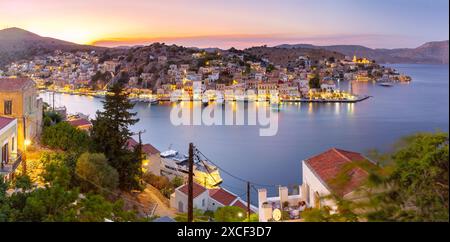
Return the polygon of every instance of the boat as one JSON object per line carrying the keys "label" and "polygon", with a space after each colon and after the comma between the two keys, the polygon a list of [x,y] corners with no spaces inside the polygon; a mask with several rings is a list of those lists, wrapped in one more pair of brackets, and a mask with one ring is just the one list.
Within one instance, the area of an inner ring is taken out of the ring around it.
{"label": "boat", "polygon": [[222,93],[221,92],[217,92],[216,95],[215,101],[220,104],[224,103],[224,98]]}
{"label": "boat", "polygon": [[224,99],[226,102],[230,102],[235,101],[234,91],[230,89],[226,89],[228,90],[225,90],[224,95]]}
{"label": "boat", "polygon": [[129,98],[129,100],[131,103],[135,103],[140,102],[140,99],[137,97],[132,97],[134,98]]}
{"label": "boat", "polygon": [[255,91],[251,89],[249,89],[248,91],[247,89],[246,99],[248,102],[252,102],[257,101],[257,96]]}
{"label": "boat", "polygon": [[203,96],[202,99],[202,105],[207,106],[209,103],[209,98],[207,96]]}
{"label": "boat", "polygon": [[377,85],[379,85],[385,87],[392,87],[393,85],[393,83],[391,82],[382,82]]}
{"label": "boat", "polygon": [[173,102],[177,102],[181,100],[182,92],[182,90],[176,90],[172,91],[172,92],[170,96],[170,101]]}
{"label": "boat", "polygon": [[246,96],[244,90],[240,89],[236,89],[234,93],[235,99],[235,101],[240,102],[242,102],[246,101]]}
{"label": "boat", "polygon": [[270,94],[270,105],[275,109],[279,109],[280,103],[280,98],[277,91],[271,91]]}
{"label": "boat", "polygon": [[[189,173],[188,166],[188,156],[181,154],[175,150],[170,149],[161,153],[160,152],[161,162],[161,175],[168,177],[170,179],[177,177],[187,178]],[[193,165],[194,177],[194,181],[201,184],[207,188],[214,188],[220,185],[223,181],[220,175],[219,169],[215,166],[209,162],[205,160],[195,160]]]}
{"label": "boat", "polygon": [[155,105],[159,103],[159,101],[155,98],[150,98],[148,102],[152,105]]}

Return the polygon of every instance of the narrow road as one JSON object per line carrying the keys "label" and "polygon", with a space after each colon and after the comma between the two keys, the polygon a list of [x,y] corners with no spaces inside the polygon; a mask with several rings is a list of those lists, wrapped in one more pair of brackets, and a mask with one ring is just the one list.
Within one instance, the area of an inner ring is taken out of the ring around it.
{"label": "narrow road", "polygon": [[138,196],[139,201],[144,203],[148,203],[157,204],[156,210],[155,210],[153,215],[156,215],[161,217],[166,216],[168,216],[172,218],[176,216],[176,210],[172,208],[170,208],[170,204],[169,199],[165,198],[158,190],[149,184],[146,184],[146,187]]}

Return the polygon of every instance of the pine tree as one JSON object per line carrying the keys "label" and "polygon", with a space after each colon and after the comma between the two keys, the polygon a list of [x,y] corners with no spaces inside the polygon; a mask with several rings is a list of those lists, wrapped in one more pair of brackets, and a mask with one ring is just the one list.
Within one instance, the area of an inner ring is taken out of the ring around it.
{"label": "pine tree", "polygon": [[93,126],[91,134],[94,145],[94,151],[104,153],[112,167],[116,169],[119,175],[119,187],[124,190],[139,189],[141,174],[141,161],[139,156],[136,156],[134,152],[127,149],[127,142],[132,134],[128,127],[133,125],[140,120],[133,117],[137,114],[129,111],[135,106],[128,100],[128,94],[123,89],[123,85],[119,81],[108,90],[113,95],[107,95],[103,105],[104,111],[98,111],[95,120],[93,120]]}

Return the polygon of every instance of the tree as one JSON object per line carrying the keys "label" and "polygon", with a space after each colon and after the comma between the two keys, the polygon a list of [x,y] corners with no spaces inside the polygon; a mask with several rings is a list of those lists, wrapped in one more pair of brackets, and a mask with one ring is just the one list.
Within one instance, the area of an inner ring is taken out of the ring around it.
{"label": "tree", "polygon": [[78,208],[79,214],[76,219],[81,222],[103,222],[107,219],[118,222],[135,221],[136,219],[136,213],[133,211],[127,211],[123,210],[123,201],[119,200],[115,202],[110,202],[100,195],[88,194],[85,199],[82,199],[78,204]]}
{"label": "tree", "polygon": [[[136,221],[136,215],[135,211],[127,211],[123,209],[124,205],[122,200],[111,202],[99,195],[89,194],[85,196],[80,195],[77,188],[70,187],[71,174],[71,169],[66,166],[66,161],[57,155],[48,155],[47,159],[43,159],[45,170],[43,173],[43,178],[44,186],[24,191],[18,191],[6,197],[6,190],[8,187],[0,175],[0,221],[4,221],[13,222],[17,221],[32,222],[53,221],[57,222],[94,221],[102,221],[106,218],[116,221]],[[15,187],[27,187],[28,179],[24,177],[15,181]]]}
{"label": "tree", "polygon": [[95,120],[93,120],[93,127],[91,133],[94,151],[105,155],[112,167],[116,169],[119,175],[119,188],[127,190],[140,188],[140,180],[142,175],[141,166],[141,155],[127,149],[127,142],[132,134],[128,127],[138,122],[138,119],[134,119],[135,113],[128,111],[133,108],[134,104],[130,103],[128,97],[128,93],[124,92],[122,84],[119,82],[110,87],[109,91],[113,94],[107,96],[103,104],[104,111],[98,111]]}
{"label": "tree", "polygon": [[269,64],[266,69],[267,74],[268,73],[271,73],[275,68],[276,67],[272,64]]}
{"label": "tree", "polygon": [[439,133],[420,133],[405,137],[396,144],[396,151],[388,156],[388,164],[391,164],[386,168],[390,172],[386,175],[379,175],[376,180],[378,184],[384,188],[383,192],[377,194],[370,200],[374,207],[367,215],[369,220],[384,221],[449,221],[449,158],[448,133]]}
{"label": "tree", "polygon": [[32,185],[32,183],[30,177],[26,175],[20,175],[14,179],[14,183],[15,187],[16,188],[24,190],[28,190],[31,189]]}
{"label": "tree", "polygon": [[34,222],[45,221],[49,222],[52,221],[76,221],[76,211],[73,204],[78,197],[78,191],[70,191],[59,185],[54,185],[52,186],[48,186],[44,188],[39,188],[34,191],[27,197],[25,205],[19,218],[19,221],[30,221]]}
{"label": "tree", "polygon": [[320,79],[317,74],[309,80],[309,87],[312,88],[319,89],[320,87]]}
{"label": "tree", "polygon": [[224,206],[226,207],[221,207],[216,210],[214,214],[214,217],[215,221],[220,222],[242,222],[246,217],[246,211],[239,207],[233,206]]}
{"label": "tree", "polygon": [[[195,208],[194,209],[193,213],[194,221],[195,222],[207,222],[211,220],[211,215],[210,211],[207,211],[203,212],[202,210]],[[188,221],[187,217],[187,213],[179,213],[174,219],[178,222],[186,222]]]}
{"label": "tree", "polygon": [[54,111],[45,111],[43,116],[44,122],[44,127],[46,127],[50,126],[54,124],[56,124],[62,121],[62,118],[60,114]]}
{"label": "tree", "polygon": [[66,122],[61,122],[53,126],[45,127],[42,136],[42,144],[54,149],[60,149],[64,151],[72,151],[77,153],[85,151],[89,148],[90,144],[90,140],[89,135],[85,131],[77,129]]}
{"label": "tree", "polygon": [[105,189],[110,191],[116,189],[118,185],[118,174],[116,170],[108,164],[106,157],[102,154],[96,153],[93,154],[89,153],[84,153],[78,158],[76,166],[75,173],[77,177],[80,182],[80,187],[82,191],[94,191],[99,193],[103,193]]}

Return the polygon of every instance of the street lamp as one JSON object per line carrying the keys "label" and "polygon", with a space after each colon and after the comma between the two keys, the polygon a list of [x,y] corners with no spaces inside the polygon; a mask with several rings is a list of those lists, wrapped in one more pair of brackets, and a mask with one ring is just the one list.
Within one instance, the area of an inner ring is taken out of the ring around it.
{"label": "street lamp", "polygon": [[26,152],[28,146],[31,145],[31,140],[27,139],[25,139],[24,144],[24,149],[25,147],[24,151]]}

